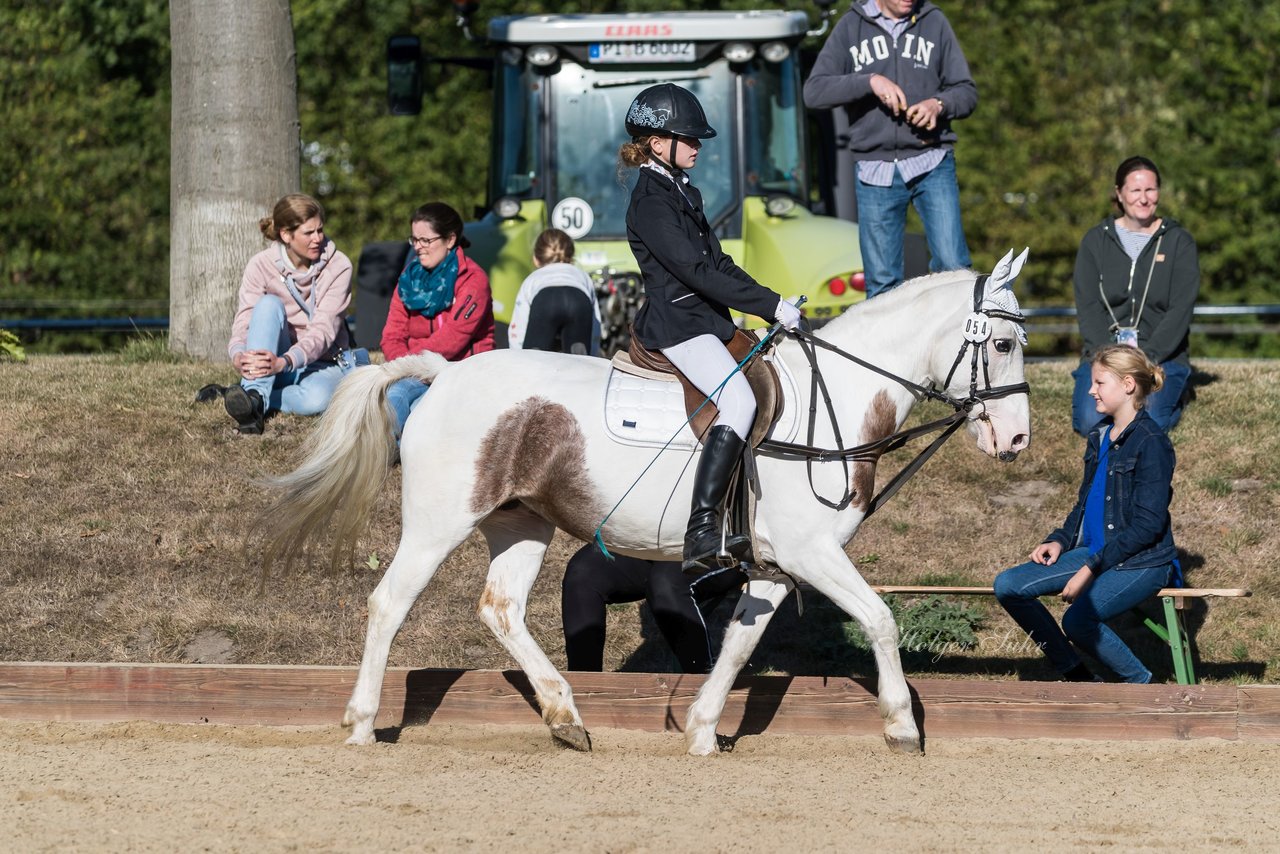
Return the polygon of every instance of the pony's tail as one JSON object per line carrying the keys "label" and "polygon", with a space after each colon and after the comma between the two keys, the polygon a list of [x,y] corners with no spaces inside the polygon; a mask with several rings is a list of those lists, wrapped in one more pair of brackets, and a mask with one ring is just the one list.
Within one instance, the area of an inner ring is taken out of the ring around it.
{"label": "pony's tail", "polygon": [[336,569],[342,557],[352,554],[357,539],[363,531],[392,463],[395,447],[394,416],[386,402],[387,388],[399,379],[414,377],[431,383],[449,363],[442,357],[430,352],[356,369],[343,378],[305,446],[309,449],[301,463],[289,474],[264,480],[264,485],[280,494],[258,524],[265,538],[262,567],[264,580],[277,560],[284,558],[287,569],[317,533],[333,526],[332,567]]}

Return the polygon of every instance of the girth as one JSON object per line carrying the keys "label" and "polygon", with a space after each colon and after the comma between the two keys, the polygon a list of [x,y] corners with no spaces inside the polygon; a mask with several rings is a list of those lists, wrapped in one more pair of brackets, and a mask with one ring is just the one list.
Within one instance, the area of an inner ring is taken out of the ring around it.
{"label": "girth", "polygon": [[[690,426],[694,434],[701,441],[718,416],[718,408],[698,389],[660,352],[645,349],[632,330],[630,349],[627,353],[619,352],[612,359],[614,367],[625,372],[656,379],[680,382],[683,389],[686,414],[691,417]],[[783,405],[782,387],[775,366],[761,357],[768,348],[762,348],[742,368],[755,397],[756,413],[748,443],[753,448],[759,445],[782,413]],[[760,341],[756,334],[739,329],[726,347],[735,362],[741,362]]]}

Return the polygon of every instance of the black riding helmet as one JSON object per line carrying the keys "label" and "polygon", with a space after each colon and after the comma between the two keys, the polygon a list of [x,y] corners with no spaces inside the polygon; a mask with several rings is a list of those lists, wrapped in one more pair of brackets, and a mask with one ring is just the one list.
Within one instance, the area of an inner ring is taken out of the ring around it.
{"label": "black riding helmet", "polygon": [[628,134],[634,138],[653,136],[675,136],[700,139],[710,139],[718,134],[708,123],[705,113],[696,96],[686,89],[671,83],[663,83],[648,87],[639,93],[633,101],[626,116],[625,127]]}

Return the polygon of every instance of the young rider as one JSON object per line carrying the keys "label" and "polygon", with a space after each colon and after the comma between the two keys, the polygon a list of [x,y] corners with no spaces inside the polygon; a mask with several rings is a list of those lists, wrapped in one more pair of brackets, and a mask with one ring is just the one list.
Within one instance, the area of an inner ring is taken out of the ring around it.
{"label": "young rider", "polygon": [[[695,164],[703,140],[716,136],[698,99],[690,91],[668,82],[646,88],[633,100],[624,123],[630,139],[619,150],[620,165],[640,168],[626,218],[628,239],[645,281],[646,299],[634,321],[634,334],[647,349],[661,351],[702,393],[713,396],[720,415],[706,436],[695,478],[691,513],[684,545],[683,571],[698,576],[710,569],[721,548],[720,509],[756,414],[754,396],[726,346],[736,331],[729,309],[780,321],[788,331],[799,327],[800,310],[746,274],[722,249],[704,213],[701,196],[686,174]],[[725,551],[736,559],[748,553],[749,538],[739,535],[726,538]]]}

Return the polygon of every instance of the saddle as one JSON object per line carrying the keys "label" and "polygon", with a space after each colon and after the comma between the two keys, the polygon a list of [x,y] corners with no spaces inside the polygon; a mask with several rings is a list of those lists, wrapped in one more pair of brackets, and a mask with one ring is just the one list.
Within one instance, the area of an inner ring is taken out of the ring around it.
{"label": "saddle", "polygon": [[[686,414],[692,416],[690,427],[700,443],[718,416],[718,409],[660,352],[647,350],[632,333],[629,351],[619,351],[612,359],[613,366],[622,372],[657,380],[678,382],[682,385]],[[741,368],[756,398],[756,415],[748,440],[748,446],[753,449],[767,436],[783,409],[782,387],[776,369],[772,363],[762,358],[765,352],[762,348]],[[759,342],[758,334],[739,329],[727,345],[730,355],[739,363]]]}

